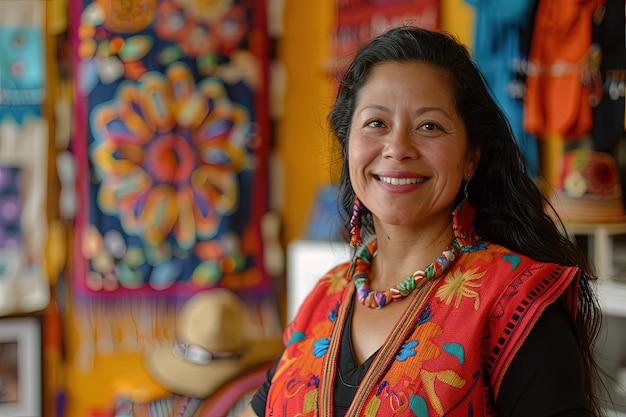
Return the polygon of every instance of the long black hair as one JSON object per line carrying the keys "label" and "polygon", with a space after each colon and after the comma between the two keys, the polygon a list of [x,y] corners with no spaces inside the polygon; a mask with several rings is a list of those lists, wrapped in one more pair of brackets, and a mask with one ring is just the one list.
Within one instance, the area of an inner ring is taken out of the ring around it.
{"label": "long black hair", "polygon": [[[457,110],[465,125],[470,149],[480,149],[480,161],[468,187],[468,200],[476,209],[474,226],[479,236],[485,241],[499,244],[538,261],[578,267],[580,272],[576,321],[585,368],[585,386],[590,406],[596,415],[603,415],[600,398],[596,395],[599,369],[593,358],[593,344],[600,330],[601,318],[600,309],[591,283],[598,278],[586,254],[577,243],[569,239],[562,223],[534,178],[529,173],[525,159],[516,142],[508,120],[491,95],[487,83],[473,61],[467,48],[452,35],[444,32],[431,31],[413,26],[401,26],[389,30],[370,41],[356,55],[340,78],[336,100],[329,114],[329,123],[340,147],[342,164],[339,182],[339,202],[342,207],[345,227],[349,229],[349,220],[355,196],[349,177],[348,154],[348,139],[354,110],[359,92],[375,66],[388,62],[418,61],[437,67],[448,73]],[[374,234],[371,213],[366,212],[362,219],[361,231],[366,236]]]}

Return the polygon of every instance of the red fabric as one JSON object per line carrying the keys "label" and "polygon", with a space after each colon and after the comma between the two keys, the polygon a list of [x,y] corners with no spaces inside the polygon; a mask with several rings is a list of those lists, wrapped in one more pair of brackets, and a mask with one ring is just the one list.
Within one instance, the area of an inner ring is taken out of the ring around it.
{"label": "red fabric", "polygon": [[[481,244],[478,251],[461,253],[449,270],[429,287],[430,293],[421,298],[417,292],[408,302],[405,315],[398,323],[388,341],[378,354],[358,390],[348,415],[371,416],[458,415],[493,415],[491,399],[497,396],[501,381],[513,357],[544,309],[562,294],[573,295],[576,287],[577,269],[550,264],[538,263],[496,245]],[[285,333],[287,347],[278,365],[268,395],[266,415],[326,416],[332,414],[332,397],[338,348],[354,286],[346,277],[348,265],[344,264],[329,272],[305,301],[298,314]],[[575,296],[567,298],[575,302]]]}

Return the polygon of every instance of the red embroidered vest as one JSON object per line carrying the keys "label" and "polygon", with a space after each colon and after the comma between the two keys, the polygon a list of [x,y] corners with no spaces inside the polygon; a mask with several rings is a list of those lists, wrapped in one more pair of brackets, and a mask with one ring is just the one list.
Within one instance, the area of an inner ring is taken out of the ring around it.
{"label": "red embroidered vest", "polygon": [[[351,407],[345,416],[495,416],[492,399],[497,397],[500,384],[510,362],[542,311],[564,293],[571,309],[575,314],[578,268],[539,263],[497,245],[481,243],[478,251],[460,253],[444,276],[429,283],[412,296],[403,315],[380,350],[358,389]],[[332,398],[341,334],[355,286],[345,277],[350,264],[341,264],[325,275],[305,301],[296,317],[285,332],[286,349],[277,367],[268,395],[266,415],[287,417],[332,416]]]}

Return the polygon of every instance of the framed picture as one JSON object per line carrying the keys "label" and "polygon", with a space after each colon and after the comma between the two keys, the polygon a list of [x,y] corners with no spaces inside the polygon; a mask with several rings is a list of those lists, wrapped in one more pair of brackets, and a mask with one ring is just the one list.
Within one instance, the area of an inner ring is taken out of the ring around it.
{"label": "framed picture", "polygon": [[29,316],[15,317],[0,318],[0,417],[41,417],[41,394],[42,390],[41,371],[41,320],[37,317]]}

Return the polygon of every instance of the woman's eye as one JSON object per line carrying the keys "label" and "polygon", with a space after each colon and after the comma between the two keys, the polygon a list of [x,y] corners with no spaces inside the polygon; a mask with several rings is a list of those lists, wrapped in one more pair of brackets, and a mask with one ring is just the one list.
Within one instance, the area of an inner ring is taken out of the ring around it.
{"label": "woman's eye", "polygon": [[426,131],[431,132],[442,130],[438,124],[430,122],[427,122],[422,124],[418,127],[418,130]]}
{"label": "woman's eye", "polygon": [[368,126],[372,127],[381,128],[379,127],[384,127],[384,123],[382,121],[378,120],[373,120],[368,123]]}

